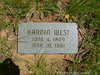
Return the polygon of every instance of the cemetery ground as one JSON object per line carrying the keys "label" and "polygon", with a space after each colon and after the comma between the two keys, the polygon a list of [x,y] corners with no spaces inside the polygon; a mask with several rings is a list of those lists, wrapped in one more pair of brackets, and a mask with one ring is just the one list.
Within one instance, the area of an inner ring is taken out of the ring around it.
{"label": "cemetery ground", "polygon": [[[86,75],[99,75],[100,69],[100,0],[0,0],[0,64],[3,64],[6,59],[8,58],[12,59],[10,61],[14,64],[18,66],[20,71],[20,75],[73,75],[73,73],[76,75]],[[78,53],[74,54],[21,54],[17,53],[17,32],[19,23],[23,23],[21,22],[63,22],[67,23],[74,22],[78,24],[78,32],[79,42]],[[2,71],[0,75],[4,74],[3,73]]]}

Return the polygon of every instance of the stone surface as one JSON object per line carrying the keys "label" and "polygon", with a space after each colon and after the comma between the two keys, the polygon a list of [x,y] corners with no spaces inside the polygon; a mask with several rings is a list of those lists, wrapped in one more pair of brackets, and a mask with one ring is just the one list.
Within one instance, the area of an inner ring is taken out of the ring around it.
{"label": "stone surface", "polygon": [[78,39],[77,24],[75,23],[36,23],[31,22],[27,23],[23,23],[19,25],[18,38],[18,52],[21,53],[77,53],[78,47]]}

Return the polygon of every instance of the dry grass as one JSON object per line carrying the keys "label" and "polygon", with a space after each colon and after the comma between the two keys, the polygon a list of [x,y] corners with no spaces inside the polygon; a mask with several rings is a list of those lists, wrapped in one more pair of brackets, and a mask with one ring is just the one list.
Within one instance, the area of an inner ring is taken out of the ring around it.
{"label": "dry grass", "polygon": [[[100,10],[98,7],[99,7],[99,0],[94,1],[94,0],[89,1],[85,0],[84,1],[78,0],[70,0],[72,1],[66,0],[41,0],[43,1],[37,0],[32,0],[32,2],[29,1],[31,0],[0,0],[0,41],[0,53],[3,49],[5,53],[4,53],[7,57],[4,57],[2,60],[0,59],[1,62],[5,59],[9,56],[19,65],[21,71],[21,75],[56,75],[54,74],[60,71],[63,72],[77,71],[81,72],[82,71],[87,71],[92,72],[92,71],[96,72],[100,71],[100,68],[98,68],[99,63],[100,64],[99,50],[100,42],[99,44],[100,37],[99,22],[98,17],[99,19],[100,15],[98,14]],[[78,23],[79,31],[79,52],[75,55],[57,54],[51,55],[46,54],[40,55],[26,55],[18,54],[16,51],[16,32],[18,27],[18,23],[27,22],[29,21],[36,22],[74,22]],[[67,14],[71,15],[70,16],[68,20],[64,18],[64,14],[65,16]],[[13,39],[11,38],[15,38],[12,42],[8,39]],[[9,45],[13,46],[10,48],[7,46]],[[1,56],[1,52],[0,54],[0,58],[2,58]],[[75,57],[76,56],[77,59],[74,59]],[[4,48],[2,49],[1,48],[2,46]],[[5,54],[8,52],[8,54],[8,55]],[[2,39],[5,38],[6,40]],[[84,68],[81,67],[85,66],[84,67]],[[10,56],[9,53],[11,54]]]}

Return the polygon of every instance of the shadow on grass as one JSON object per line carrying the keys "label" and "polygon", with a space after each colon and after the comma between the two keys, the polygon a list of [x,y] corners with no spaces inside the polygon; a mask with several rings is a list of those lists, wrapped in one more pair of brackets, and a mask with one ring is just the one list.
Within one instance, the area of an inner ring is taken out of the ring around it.
{"label": "shadow on grass", "polygon": [[3,63],[0,64],[0,75],[20,75],[20,71],[18,66],[11,60],[13,59],[8,58],[4,60]]}

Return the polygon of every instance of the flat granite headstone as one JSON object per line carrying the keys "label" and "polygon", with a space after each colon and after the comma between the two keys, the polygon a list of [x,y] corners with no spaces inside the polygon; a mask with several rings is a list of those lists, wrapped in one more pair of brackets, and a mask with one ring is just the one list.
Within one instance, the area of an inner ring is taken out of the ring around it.
{"label": "flat granite headstone", "polygon": [[77,53],[78,49],[78,37],[77,24],[75,23],[41,23],[27,22],[29,23],[25,23],[19,24],[18,37],[18,53],[54,53],[52,54],[57,53]]}

